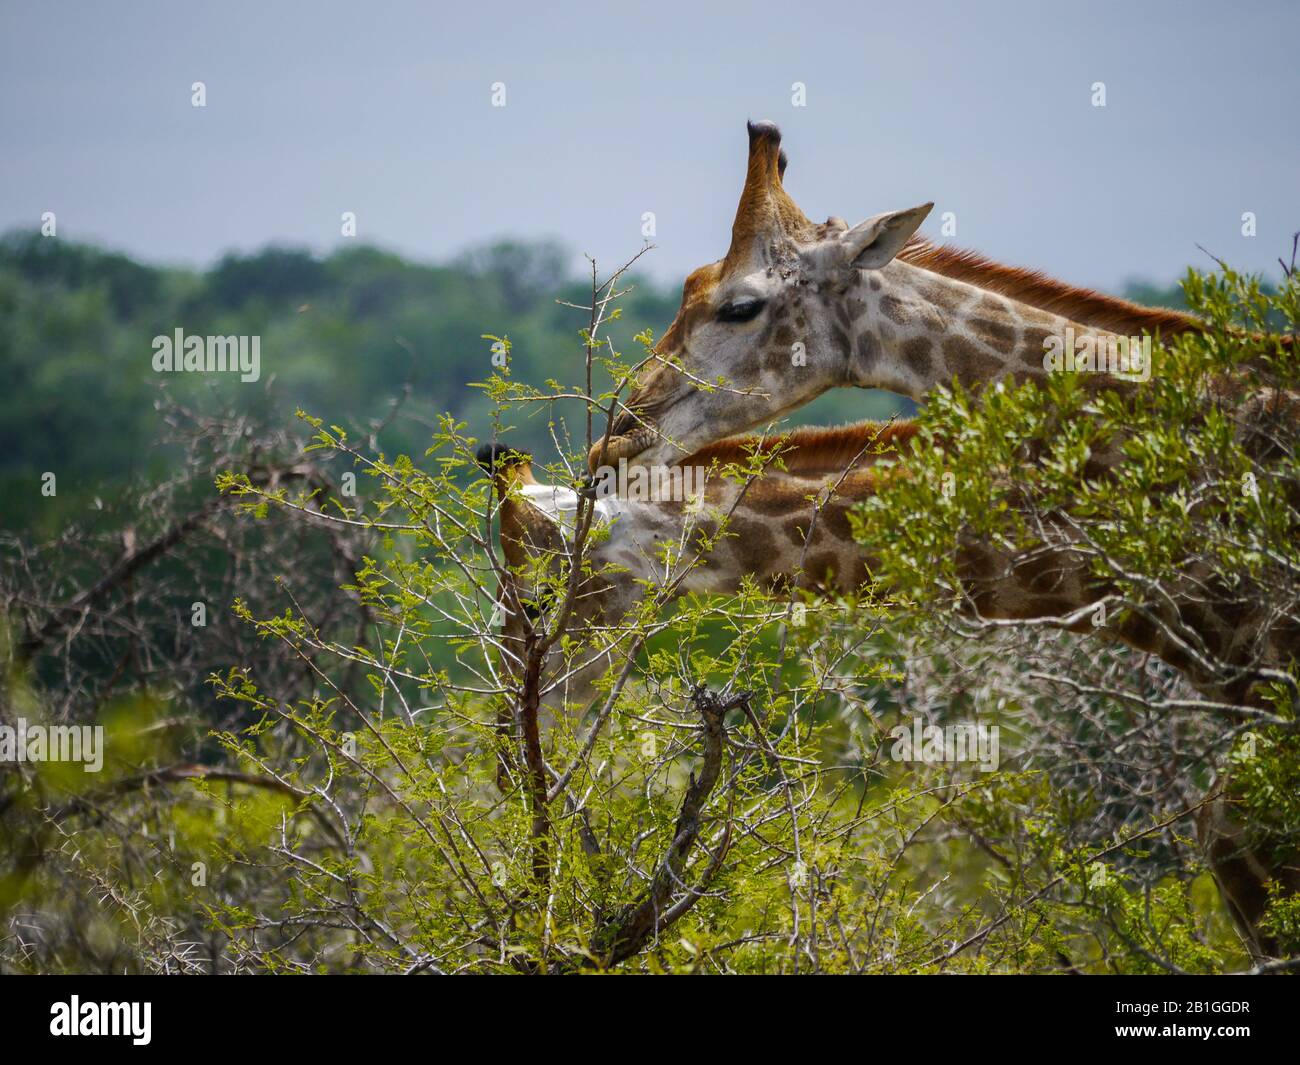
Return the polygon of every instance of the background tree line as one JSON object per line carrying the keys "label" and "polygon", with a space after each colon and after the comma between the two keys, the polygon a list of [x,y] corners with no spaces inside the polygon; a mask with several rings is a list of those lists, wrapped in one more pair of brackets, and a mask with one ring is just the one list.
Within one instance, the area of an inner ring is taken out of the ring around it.
{"label": "background tree line", "polygon": [[[440,265],[417,263],[364,244],[321,258],[301,249],[270,247],[251,254],[229,254],[204,272],[142,264],[122,254],[17,230],[0,239],[0,354],[9,382],[0,399],[0,489],[6,502],[0,523],[11,529],[33,526],[50,530],[134,477],[155,478],[177,468],[178,454],[159,445],[159,390],[201,412],[236,410],[266,424],[281,424],[296,406],[358,421],[382,418],[395,398],[407,395],[399,416],[385,423],[380,442],[391,450],[419,453],[439,412],[451,411],[474,426],[486,423],[491,406],[470,383],[485,379],[492,369],[486,331],[512,337],[511,373],[535,384],[564,374],[576,364],[580,314],[556,301],[583,304],[589,283],[569,267],[570,255],[555,242],[487,244]],[[253,385],[210,375],[155,374],[150,367],[151,340],[179,328],[192,335],[260,335],[263,376]],[[675,312],[681,290],[637,277],[610,335],[623,348],[643,329],[664,330]],[[804,420],[830,422],[862,412],[839,395],[800,415]],[[538,446],[548,441],[544,417],[529,417],[516,427],[521,445]],[[56,500],[39,495],[39,474],[51,470],[60,474]],[[878,413],[895,409],[894,400],[881,396]]]}

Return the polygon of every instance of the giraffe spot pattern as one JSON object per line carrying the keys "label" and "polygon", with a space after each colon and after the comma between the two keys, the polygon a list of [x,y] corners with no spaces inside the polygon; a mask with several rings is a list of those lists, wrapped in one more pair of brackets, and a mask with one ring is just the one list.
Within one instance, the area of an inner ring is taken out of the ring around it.
{"label": "giraffe spot pattern", "polygon": [[986,379],[989,375],[990,363],[994,361],[991,356],[964,337],[949,337],[944,340],[942,348],[947,364],[948,377],[955,374],[964,385]]}
{"label": "giraffe spot pattern", "polygon": [[1020,350],[1021,360],[1027,366],[1037,368],[1043,366],[1043,357],[1046,350],[1045,343],[1050,336],[1057,335],[1055,330],[1039,325],[1034,325],[1025,329]]}
{"label": "giraffe spot pattern", "polygon": [[836,352],[841,352],[847,355],[852,349],[851,341],[847,332],[837,324],[832,331],[832,337]]}
{"label": "giraffe spot pattern", "polygon": [[910,309],[903,302],[893,295],[886,294],[879,300],[879,307],[882,314],[898,325],[908,325],[911,321]]}
{"label": "giraffe spot pattern", "polygon": [[760,573],[769,571],[778,557],[779,551],[777,540],[770,526],[766,523],[734,516],[730,524],[730,531],[736,535],[729,541],[734,555],[739,563],[749,572]]}
{"label": "giraffe spot pattern", "polygon": [[928,379],[932,371],[933,361],[932,355],[933,347],[931,339],[927,336],[917,336],[909,339],[903,344],[902,351],[904,359],[910,368],[921,378]]}
{"label": "giraffe spot pattern", "polygon": [[856,350],[859,361],[864,365],[869,365],[875,362],[879,354],[879,342],[875,334],[869,331],[863,331],[857,338]]}
{"label": "giraffe spot pattern", "polygon": [[803,569],[806,579],[815,584],[825,584],[832,574],[839,569],[839,557],[835,551],[826,550],[812,554],[805,560]]}
{"label": "giraffe spot pattern", "polygon": [[1008,318],[975,317],[970,320],[969,325],[970,332],[981,342],[992,348],[1004,350],[1010,349],[1016,340],[1017,330]]}
{"label": "giraffe spot pattern", "polygon": [[966,301],[958,290],[940,284],[930,284],[922,287],[919,292],[923,300],[945,311],[954,312],[960,309]]}
{"label": "giraffe spot pattern", "polygon": [[849,517],[850,503],[838,501],[829,502],[819,515],[818,524],[818,529],[824,529],[829,536],[844,543],[853,543],[852,529]]}

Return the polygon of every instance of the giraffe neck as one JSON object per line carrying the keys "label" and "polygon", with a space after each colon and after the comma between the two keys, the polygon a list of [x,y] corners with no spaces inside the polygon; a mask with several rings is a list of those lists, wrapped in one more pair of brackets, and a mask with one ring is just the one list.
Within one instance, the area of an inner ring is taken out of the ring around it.
{"label": "giraffe neck", "polygon": [[[1088,339],[1109,343],[1114,334],[897,259],[878,271],[858,271],[854,285],[844,296],[845,305],[853,311],[848,353],[850,382],[886,388],[920,401],[933,387],[951,384],[954,378],[968,390],[1001,380],[1020,381],[1046,379],[1045,357],[1059,344],[1062,351]],[[1122,379],[1106,373],[1088,374],[1091,387],[1123,387]]]}
{"label": "giraffe neck", "polygon": [[[880,462],[881,456],[860,454],[856,460],[832,444],[835,437],[854,434],[851,426],[826,438],[803,437],[804,458],[797,474],[773,469],[744,484],[715,474],[695,482],[704,486],[689,498],[612,499],[602,504],[597,517],[609,532],[589,545],[592,574],[602,575],[582,602],[587,621],[613,625],[645,594],[646,582],[672,585],[675,593],[732,594],[749,578],[778,593],[794,586],[844,594],[861,589],[873,570],[871,550],[855,539],[849,513],[857,504],[884,490],[893,477],[907,477],[906,466]],[[1172,588],[1165,600],[1144,611],[1120,610],[1113,584],[1095,577],[1089,552],[1079,549],[1068,526],[1047,520],[1039,547],[1014,552],[965,535],[959,539],[958,569],[964,612],[976,619],[1037,622],[1118,641],[1158,657],[1182,673],[1208,697],[1236,702],[1247,698],[1256,680],[1254,635],[1266,618],[1243,605],[1221,618],[1202,605],[1203,582],[1194,574]],[[570,490],[528,482],[502,504],[502,539],[512,566],[540,550],[563,553],[577,499]],[[1200,654],[1209,662],[1238,663],[1242,673],[1225,688],[1218,672],[1201,668]],[[1270,646],[1265,657],[1274,664],[1286,658],[1282,650]],[[664,546],[672,545],[673,565],[665,561]],[[688,570],[680,583],[671,579],[684,566]],[[1294,627],[1283,636],[1294,643]]]}

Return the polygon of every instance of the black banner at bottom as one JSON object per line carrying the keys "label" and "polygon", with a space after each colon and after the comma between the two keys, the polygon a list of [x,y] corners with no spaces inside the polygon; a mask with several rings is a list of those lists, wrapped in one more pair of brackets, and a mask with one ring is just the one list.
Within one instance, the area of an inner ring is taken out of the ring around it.
{"label": "black banner at bottom", "polygon": [[[717,1037],[754,1038],[756,1020],[763,1016],[762,1039],[807,1047],[809,1024],[834,1023],[839,1031],[860,1020],[871,1033],[896,1040],[946,1038],[942,1033],[1005,1037],[1049,1026],[1051,1037],[1073,1049],[1150,1043],[1278,1045],[1293,1034],[1295,985],[1286,975],[1263,977],[881,977],[806,985],[745,982],[743,1008],[717,987],[691,992],[661,981],[661,1002],[644,978],[634,991],[618,980],[548,991],[536,987],[507,994],[486,992],[480,981],[430,982],[396,978],[322,978],[9,977],[0,982],[4,1050],[68,1047],[93,1052],[106,1042],[129,1055],[196,1049],[233,1039],[244,1051],[375,1051],[378,1042],[397,1034],[416,1039],[435,1054],[470,1037],[492,1051],[543,1037],[552,1042],[569,1023],[576,1026],[586,1044],[608,1024],[616,1046],[626,1039],[628,1026],[676,1028],[683,1009],[697,1015],[691,1026],[716,1027]],[[772,1005],[760,1013],[762,999],[770,996]],[[814,1007],[802,997],[815,994]]]}

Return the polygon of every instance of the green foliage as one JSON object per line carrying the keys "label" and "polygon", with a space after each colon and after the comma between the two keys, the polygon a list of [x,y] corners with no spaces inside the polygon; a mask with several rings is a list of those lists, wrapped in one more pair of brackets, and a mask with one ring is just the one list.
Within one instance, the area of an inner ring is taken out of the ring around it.
{"label": "green foliage", "polygon": [[[675,308],[676,295],[640,284],[605,319],[552,302],[587,299],[556,248],[501,244],[434,268],[363,246],[319,260],[287,248],[228,258],[204,275],[149,269],[75,247],[9,239],[0,263],[0,336],[22,385],[7,398],[8,475],[23,478],[62,455],[96,489],[144,460],[151,380],[148,339],[157,332],[261,334],[264,369],[304,412],[305,466],[358,475],[355,496],[316,476],[267,479],[260,451],[230,456],[209,468],[240,529],[266,532],[269,545],[232,604],[240,633],[200,699],[173,689],[94,701],[120,757],[91,785],[60,766],[35,772],[8,804],[0,908],[63,921],[61,937],[5,941],[5,967],[302,972],[1217,972],[1247,967],[1188,826],[1216,755],[1231,771],[1233,795],[1271,844],[1285,845],[1299,822],[1293,662],[1268,679],[1269,698],[1248,721],[1194,706],[1177,680],[1134,655],[1070,637],[966,632],[948,607],[962,599],[960,548],[973,540],[1014,555],[1041,542],[1043,514],[1068,513],[1120,621],[1148,605],[1153,590],[1191,574],[1228,599],[1280,603],[1295,585],[1295,448],[1261,448],[1240,434],[1228,396],[1206,401],[1206,383],[1229,371],[1281,388],[1296,384],[1294,348],[1241,335],[1296,318],[1295,282],[1271,294],[1230,273],[1186,280],[1187,300],[1211,328],[1160,348],[1152,381],[1121,395],[1063,375],[1046,386],[934,395],[917,449],[855,520],[875,562],[880,587],[835,600],[772,595],[751,584],[732,596],[671,598],[671,580],[649,581],[619,631],[571,635],[563,622],[575,585],[613,575],[549,553],[512,572],[500,556],[493,488],[474,461],[475,433],[534,450],[540,479],[579,489],[589,434]],[[938,726],[975,720],[1002,730],[1001,765],[898,759],[893,730],[920,720]],[[604,651],[612,664],[580,706],[543,699],[530,749],[526,649],[544,643],[543,682]],[[6,700],[36,720],[66,698],[50,660],[5,676]],[[168,386],[192,401],[276,416],[272,393],[179,380]],[[347,531],[344,587],[307,598],[303,571],[329,554],[319,532]],[[1277,892],[1265,930],[1294,946],[1300,919],[1294,896]],[[501,619],[511,581],[530,589],[535,616],[513,637]],[[809,421],[880,413],[849,393],[800,412]],[[692,566],[691,550],[664,546],[665,574]],[[409,381],[416,398],[393,419],[386,399]],[[39,446],[23,428],[33,410],[50,421]],[[175,731],[178,705],[187,730],[213,730],[206,745]],[[655,922],[637,938],[636,910],[649,900]],[[303,530],[302,542],[270,537],[283,524]],[[570,383],[585,352],[592,382]],[[509,358],[494,374],[493,344]]]}
{"label": "green foliage", "polygon": [[[513,377],[538,385],[581,363],[575,337],[586,318],[561,302],[581,303],[587,286],[567,271],[568,254],[557,245],[502,242],[471,250],[447,265],[424,265],[364,244],[340,250],[323,259],[299,249],[270,247],[252,254],[229,254],[204,273],[149,266],[93,247],[16,231],[0,240],[0,352],[10,383],[0,399],[0,486],[8,505],[0,522],[14,531],[36,526],[48,532],[134,477],[161,478],[175,470],[175,452],[158,446],[160,389],[192,409],[210,414],[232,407],[264,424],[280,424],[297,407],[332,411],[361,425],[381,425],[379,443],[391,452],[420,453],[428,426],[445,410],[476,426],[491,418],[492,404],[468,386],[492,372],[490,343],[482,338],[486,322],[517,340],[510,359]],[[179,328],[189,335],[255,335],[261,338],[261,379],[253,384],[206,374],[159,375],[151,369],[152,339]],[[639,279],[607,330],[621,346],[651,328],[662,331],[678,309],[679,291]],[[533,449],[549,446],[548,421],[584,418],[580,404],[559,401],[523,410],[512,439]],[[813,422],[864,416],[858,399],[843,394],[822,400],[805,414]],[[59,496],[53,500],[39,495],[39,477],[46,470],[59,474]],[[865,414],[888,414],[895,404],[880,395]],[[390,417],[393,401],[408,395],[396,417]]]}
{"label": "green foliage", "polygon": [[[1300,495],[1296,415],[1286,396],[1300,385],[1300,361],[1293,340],[1300,314],[1300,284],[1293,275],[1276,291],[1226,269],[1209,276],[1190,271],[1183,285],[1188,304],[1208,325],[1157,347],[1151,380],[1125,389],[1099,391],[1083,374],[1053,374],[1044,385],[998,386],[976,399],[958,389],[938,391],[922,414],[922,432],[896,477],[855,515],[856,534],[875,553],[879,582],[898,591],[899,623],[932,637],[955,622],[951,608],[964,605],[972,551],[994,557],[1006,574],[1044,548],[1068,545],[1105,609],[1070,618],[1068,609],[1041,609],[1062,628],[1102,627],[1144,646],[1164,638],[1185,652],[1194,676],[1218,695],[1201,704],[1186,690],[1164,707],[1200,706],[1214,727],[1206,735],[1256,836],[1279,862],[1300,844],[1296,739],[1297,679],[1295,605],[1300,592],[1296,502]],[[1146,885],[1135,895],[1122,876],[1097,897],[1126,948],[1191,972],[1213,969],[1220,959],[1198,939],[1191,881]],[[1294,947],[1294,900],[1278,892],[1269,925]],[[1227,618],[1227,634],[1249,624],[1261,627],[1257,638],[1210,643],[1200,636],[1220,618]],[[1043,822],[1049,841],[1058,839],[1088,811],[1058,808]],[[1266,722],[1268,727],[1251,735],[1250,757],[1228,756],[1237,736]],[[1096,702],[1105,692],[1098,686],[1092,700],[1103,720],[1122,721],[1120,706]],[[1119,684],[1109,695],[1141,702]],[[1056,868],[1068,857],[1064,851],[1047,862]]]}

